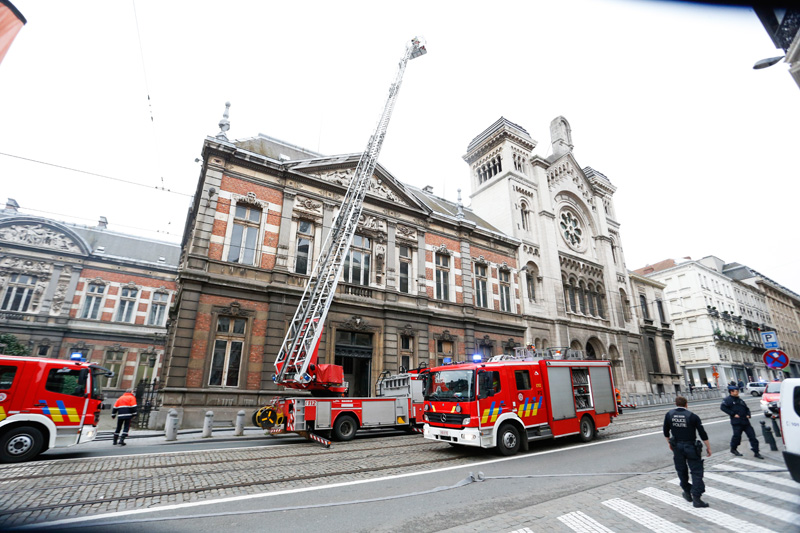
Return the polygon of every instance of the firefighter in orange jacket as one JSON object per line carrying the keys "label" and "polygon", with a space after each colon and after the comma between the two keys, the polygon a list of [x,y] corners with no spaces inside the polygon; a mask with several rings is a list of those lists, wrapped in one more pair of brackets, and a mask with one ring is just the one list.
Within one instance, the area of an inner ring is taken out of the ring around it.
{"label": "firefighter in orange jacket", "polygon": [[622,414],[621,393],[619,389],[615,387],[615,393],[616,401],[618,408],[618,414]]}
{"label": "firefighter in orange jacket", "polygon": [[119,445],[124,446],[126,438],[128,434],[132,418],[137,415],[137,402],[132,389],[130,389],[123,394],[115,403],[112,409],[111,418],[117,418],[117,424],[115,432],[113,436],[113,445],[117,444],[119,439]]}

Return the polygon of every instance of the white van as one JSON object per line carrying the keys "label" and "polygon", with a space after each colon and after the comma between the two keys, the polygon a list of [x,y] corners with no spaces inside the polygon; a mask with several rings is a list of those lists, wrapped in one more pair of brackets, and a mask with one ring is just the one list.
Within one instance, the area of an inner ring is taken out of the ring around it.
{"label": "white van", "polygon": [[791,378],[782,381],[780,391],[780,408],[781,430],[785,448],[783,452],[785,462],[792,477],[796,482],[800,483],[800,378]]}

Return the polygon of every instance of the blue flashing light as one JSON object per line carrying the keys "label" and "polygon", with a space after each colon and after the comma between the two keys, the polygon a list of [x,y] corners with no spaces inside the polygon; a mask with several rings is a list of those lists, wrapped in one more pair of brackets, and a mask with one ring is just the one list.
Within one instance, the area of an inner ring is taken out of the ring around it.
{"label": "blue flashing light", "polygon": [[84,362],[85,360],[82,353],[80,352],[75,352],[70,355],[70,360],[75,361]]}
{"label": "blue flashing light", "polygon": [[475,363],[480,363],[482,360],[482,355],[480,354],[473,354],[472,357],[472,362]]}
{"label": "blue flashing light", "polygon": [[443,359],[443,364],[447,365],[452,363],[452,358],[450,357],[446,357],[444,358]]}

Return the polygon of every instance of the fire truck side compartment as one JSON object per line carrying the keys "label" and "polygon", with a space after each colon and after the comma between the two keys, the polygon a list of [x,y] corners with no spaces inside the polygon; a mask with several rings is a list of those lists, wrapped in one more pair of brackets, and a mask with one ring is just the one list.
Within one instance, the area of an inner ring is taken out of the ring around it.
{"label": "fire truck side compartment", "polygon": [[616,405],[614,391],[611,382],[610,372],[608,367],[590,367],[589,370],[592,386],[595,409],[596,414],[612,413],[616,412]]}
{"label": "fire truck side compartment", "polygon": [[549,387],[548,388],[550,394],[549,403],[552,410],[552,417],[553,421],[575,418],[576,412],[573,396],[573,386],[569,367],[547,367]]}

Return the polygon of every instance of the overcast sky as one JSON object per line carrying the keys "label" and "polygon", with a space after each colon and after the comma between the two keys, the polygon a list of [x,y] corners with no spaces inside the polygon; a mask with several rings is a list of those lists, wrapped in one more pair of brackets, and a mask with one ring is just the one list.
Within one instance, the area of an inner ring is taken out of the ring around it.
{"label": "overcast sky", "polygon": [[[617,188],[615,200],[628,269],[669,258],[717,256],[728,262],[742,262],[800,293],[800,242],[798,228],[800,91],[782,63],[758,72],[751,68],[758,59],[780,55],[751,9],[646,1],[461,1],[456,2],[244,1],[209,2],[11,0],[28,20],[0,66],[0,153],[0,180],[0,201],[14,197],[25,212],[90,225],[106,215],[113,230],[173,241],[179,240],[200,168],[196,162],[206,135],[216,135],[226,100],[231,102],[229,139],[246,138],[263,133],[328,155],[361,152],[374,129],[406,42],[416,34],[427,38],[429,54],[409,64],[379,162],[400,181],[420,187],[432,185],[436,194],[455,201],[458,187],[469,204],[469,171],[462,157],[470,140],[502,116],[524,127],[538,143],[537,154],[549,155],[549,121],[562,114],[571,122],[576,160],[605,174]],[[150,189],[94,176],[89,173],[145,184]]]}

